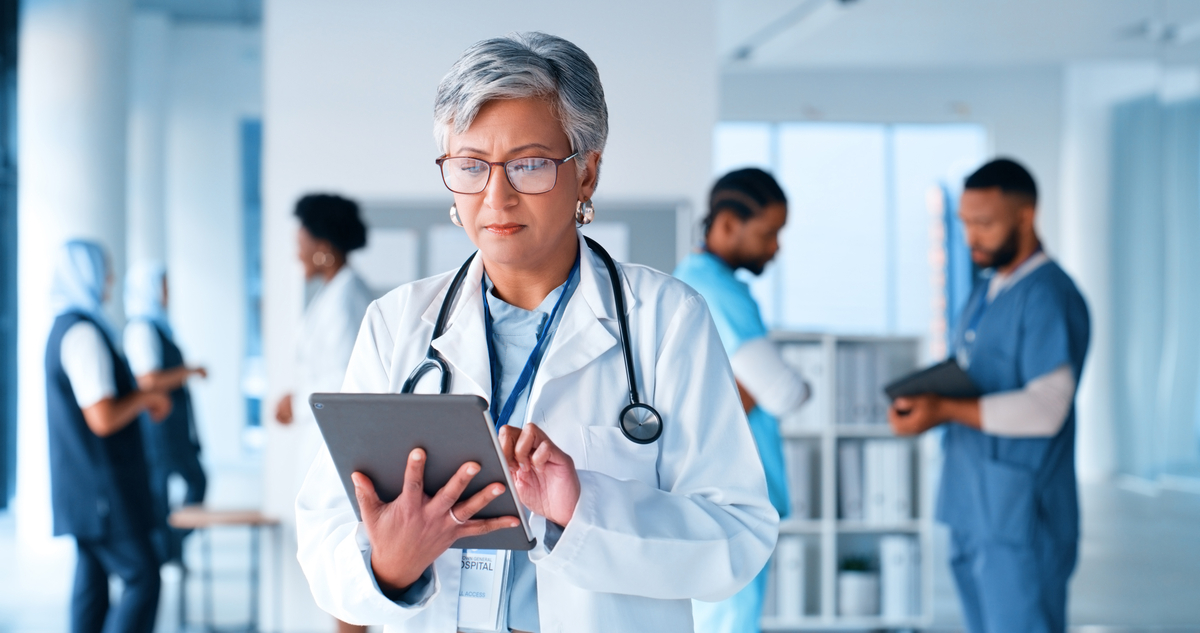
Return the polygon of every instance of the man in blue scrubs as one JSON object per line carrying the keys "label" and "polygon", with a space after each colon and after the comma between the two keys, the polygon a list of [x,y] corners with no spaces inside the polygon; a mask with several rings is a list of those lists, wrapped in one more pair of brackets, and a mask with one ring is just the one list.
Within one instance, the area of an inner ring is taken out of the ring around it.
{"label": "man in blue scrubs", "polygon": [[967,178],[959,210],[974,263],[990,271],[990,277],[975,289],[959,319],[953,339],[953,353],[984,396],[972,399],[951,399],[930,395],[895,400],[888,419],[899,434],[915,434],[944,424],[944,461],[937,515],[951,529],[951,564],[970,633],[1037,633],[1066,631],[1067,584],[1077,561],[1079,517],[1075,468],[1075,394],[1088,348],[1090,326],[1087,305],[1069,276],[1044,252],[1035,230],[1037,191],[1032,175],[1016,162],[1000,158],[985,165]]}
{"label": "man in blue scrubs", "polygon": [[[775,416],[797,409],[808,397],[808,385],[781,360],[777,347],[767,338],[767,330],[747,284],[734,275],[740,267],[758,276],[778,251],[778,235],[787,220],[787,203],[783,191],[771,175],[759,169],[741,169],[721,177],[711,191],[709,212],[704,221],[705,239],[702,250],[687,257],[677,266],[674,275],[697,290],[705,299],[730,360],[748,419],[766,474],[770,499],[782,518],[790,511],[782,442]],[[767,567],[742,591],[721,603],[692,602],[697,633],[752,633],[758,631],[767,582]]]}

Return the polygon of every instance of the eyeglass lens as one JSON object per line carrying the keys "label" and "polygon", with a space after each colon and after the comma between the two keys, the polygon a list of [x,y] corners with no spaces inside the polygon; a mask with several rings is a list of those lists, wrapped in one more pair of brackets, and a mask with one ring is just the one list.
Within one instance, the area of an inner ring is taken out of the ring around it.
{"label": "eyeglass lens", "polygon": [[[522,158],[509,161],[504,164],[508,180],[516,191],[526,194],[536,194],[548,192],[556,185],[557,166],[556,161],[546,158]],[[442,163],[442,173],[446,185],[451,191],[462,194],[473,194],[481,192],[487,187],[491,166],[487,162],[477,159],[465,157],[446,158]]]}

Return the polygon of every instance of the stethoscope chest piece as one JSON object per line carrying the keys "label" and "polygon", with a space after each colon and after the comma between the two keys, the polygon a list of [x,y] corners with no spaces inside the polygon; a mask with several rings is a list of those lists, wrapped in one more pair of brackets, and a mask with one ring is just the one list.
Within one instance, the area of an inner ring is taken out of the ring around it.
{"label": "stethoscope chest piece", "polygon": [[653,407],[640,402],[627,405],[620,414],[620,423],[623,434],[630,440],[639,444],[649,444],[655,442],[661,435],[663,428],[661,417]]}

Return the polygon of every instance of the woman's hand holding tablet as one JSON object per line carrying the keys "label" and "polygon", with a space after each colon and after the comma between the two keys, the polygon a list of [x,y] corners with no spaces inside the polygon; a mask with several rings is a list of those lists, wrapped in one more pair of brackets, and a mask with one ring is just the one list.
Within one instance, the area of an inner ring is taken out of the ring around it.
{"label": "woman's hand holding tablet", "polygon": [[580,495],[580,482],[572,458],[553,443],[547,435],[532,422],[519,429],[506,425],[499,430],[499,441],[507,462],[518,499],[532,512],[564,528],[571,519]]}
{"label": "woman's hand holding tablet", "polygon": [[[416,582],[427,568],[459,538],[520,526],[519,518],[511,516],[486,519],[471,518],[494,499],[504,493],[505,485],[498,483],[491,485],[464,501],[458,502],[471,479],[479,472],[480,466],[473,462],[464,463],[444,487],[431,497],[424,493],[425,453],[420,448],[410,451],[401,494],[391,502],[381,501],[371,480],[360,472],[353,473],[352,478],[361,515],[371,546],[371,566],[377,582],[385,593],[394,597]],[[536,445],[526,456],[527,463],[536,451]],[[578,498],[578,478],[575,478],[575,497]],[[572,476],[575,470],[567,458]]]}

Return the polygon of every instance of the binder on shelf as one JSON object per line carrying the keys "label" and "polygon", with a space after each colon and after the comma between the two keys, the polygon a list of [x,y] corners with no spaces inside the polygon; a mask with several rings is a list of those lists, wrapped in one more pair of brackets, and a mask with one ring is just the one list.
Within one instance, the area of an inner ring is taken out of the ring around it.
{"label": "binder on shelf", "polygon": [[862,521],[864,517],[864,510],[863,469],[862,465],[863,453],[863,443],[855,440],[845,440],[838,445],[839,471],[839,505],[841,516],[846,521]]}
{"label": "binder on shelf", "polygon": [[805,543],[803,538],[798,536],[781,536],[776,547],[776,614],[780,619],[795,620],[804,617],[805,589]]}
{"label": "binder on shelf", "polygon": [[873,525],[896,525],[911,521],[913,517],[912,443],[908,440],[898,439],[871,439],[863,442],[864,522]]}
{"label": "binder on shelf", "polygon": [[890,535],[881,538],[879,542],[881,582],[881,616],[886,619],[901,619],[913,617],[920,613],[920,576],[919,547],[916,539],[910,536]]}
{"label": "binder on shelf", "polygon": [[812,458],[813,446],[811,442],[804,440],[793,440],[787,442],[785,455],[788,477],[791,506],[791,515],[787,518],[799,520],[812,520],[815,516],[816,505],[814,492],[815,486],[814,466]]}

